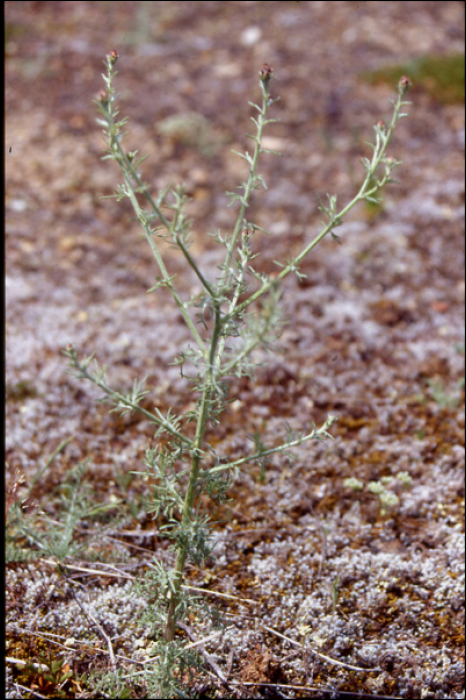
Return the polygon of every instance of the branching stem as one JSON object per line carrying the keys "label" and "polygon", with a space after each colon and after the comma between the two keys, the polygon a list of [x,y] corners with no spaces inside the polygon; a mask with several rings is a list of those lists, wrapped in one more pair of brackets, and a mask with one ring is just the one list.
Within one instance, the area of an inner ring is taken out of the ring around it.
{"label": "branching stem", "polygon": [[[206,459],[205,438],[208,422],[215,424],[225,404],[225,381],[233,372],[240,376],[251,372],[247,359],[259,345],[269,348],[277,318],[276,308],[281,294],[280,282],[293,272],[299,276],[299,265],[326,235],[342,224],[347,213],[361,200],[372,201],[380,189],[391,181],[391,172],[398,162],[386,157],[387,146],[399,118],[409,79],[401,79],[390,125],[377,124],[372,159],[363,159],[366,176],[356,196],[343,208],[337,211],[336,197],[329,197],[329,206],[320,208],[328,215],[328,222],[319,233],[300,253],[284,264],[278,274],[270,276],[256,272],[252,266],[250,236],[259,226],[245,218],[254,190],[266,186],[257,168],[260,155],[268,150],[262,148],[264,127],[275,120],[267,119],[268,110],[275,101],[270,96],[271,69],[266,63],[260,72],[261,106],[252,105],[257,111],[256,118],[252,118],[256,128],[253,153],[238,154],[249,164],[248,178],[241,186],[241,194],[229,193],[233,201],[239,201],[239,210],[231,235],[216,234],[217,240],[226,247],[225,258],[217,284],[209,281],[190,252],[188,235],[189,223],[183,209],[186,200],[183,187],[171,189],[169,203],[164,202],[168,189],[153,198],[137,170],[136,153],[125,152],[121,144],[125,120],[117,122],[116,96],[113,85],[117,55],[113,50],[106,58],[107,74],[103,76],[107,87],[98,100],[108,151],[106,158],[115,159],[124,175],[116,196],[129,198],[149,244],[161,275],[158,284],[168,288],[197,346],[182,350],[176,362],[181,365],[188,360],[197,368],[194,389],[198,396],[196,408],[178,416],[165,416],[156,407],[153,413],[140,406],[142,384],[135,384],[132,394],[125,396],[109,387],[104,380],[105,371],[93,373],[87,369],[92,356],[80,362],[72,345],[65,352],[80,377],[91,380],[108,396],[117,409],[138,411],[158,427],[156,437],[165,432],[173,441],[146,452],[146,463],[152,471],[147,473],[154,481],[153,511],[167,518],[176,558],[173,570],[169,574],[161,564],[155,564],[158,573],[150,587],[157,586],[162,603],[165,650],[172,650],[177,624],[188,604],[182,584],[185,567],[189,557],[196,562],[203,561],[210,551],[205,544],[203,529],[209,517],[199,516],[199,494],[206,493],[221,500],[229,484],[229,475],[222,481],[222,472],[232,472],[245,463],[267,458],[278,453],[292,457],[291,449],[312,440],[321,440],[332,437],[328,431],[337,418],[330,414],[322,426],[304,435],[298,435],[287,428],[287,439],[279,446],[267,449],[258,434],[254,436],[255,452],[238,460],[221,463],[226,458],[218,456],[217,466],[201,470],[202,461]],[[155,239],[160,229],[165,229],[167,238],[178,248],[202,286],[202,294],[185,303],[176,289]],[[193,304],[214,312],[209,325],[204,323],[208,338],[202,337],[187,310]],[[189,438],[179,430],[181,424],[194,419],[196,425],[194,438]],[[260,281],[260,287],[243,301],[251,277]],[[261,311],[245,313],[248,308],[266,294]],[[190,456],[189,474],[178,467],[188,451]],[[168,219],[161,207],[168,207],[174,212]],[[386,168],[383,176],[376,177],[381,165]],[[141,194],[149,208],[140,206]],[[157,229],[151,226],[155,218],[160,224]],[[174,655],[159,658],[167,658],[173,666]],[[227,346],[229,336],[236,339]]]}

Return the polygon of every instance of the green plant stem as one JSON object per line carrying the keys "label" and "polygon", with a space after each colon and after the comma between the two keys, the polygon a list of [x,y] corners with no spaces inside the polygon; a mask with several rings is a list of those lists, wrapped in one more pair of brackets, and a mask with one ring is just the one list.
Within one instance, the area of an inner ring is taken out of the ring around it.
{"label": "green plant stem", "polygon": [[[124,171],[124,175],[127,186],[127,194],[140,221],[144,229],[145,235],[162,274],[165,285],[168,287],[176,303],[182,314],[184,320],[205,357],[207,352],[204,341],[203,341],[191,319],[184,303],[174,288],[172,280],[167,270],[164,262],[156,244],[146,216],[140,207],[134,192],[128,181],[128,176]],[[155,204],[149,194],[149,200],[153,205],[158,217],[161,213]],[[167,222],[170,231],[170,226],[164,216],[162,223]],[[137,173],[131,170],[133,177],[137,177]],[[119,143],[118,144],[120,151],[123,152]]]}
{"label": "green plant stem", "polygon": [[38,471],[32,480],[26,492],[25,498],[29,497],[30,494],[35,485],[39,480],[54,460],[65,448],[69,444],[73,438],[73,436],[70,436],[60,443],[60,444],[48,459],[46,463],[43,468]]}
{"label": "green plant stem", "polygon": [[204,287],[214,301],[217,299],[217,295],[208,281],[207,281],[189,252],[189,250],[181,239],[179,235],[176,235],[175,238],[177,244],[183,253],[188,263],[193,270]]}
{"label": "green plant stem", "polygon": [[165,430],[172,435],[191,448],[193,447],[193,442],[188,438],[174,428],[166,421],[161,413],[156,408],[157,415],[153,414],[110,387],[104,382],[88,372],[86,368],[76,360],[76,366],[79,370],[82,377],[91,380],[97,386],[121,405],[130,409],[138,411],[149,420]]}
{"label": "green plant stem", "polygon": [[267,450],[258,451],[252,455],[248,456],[227,464],[224,464],[208,469],[209,474],[217,473],[223,471],[234,468],[244,463],[253,461],[280,452],[282,453],[286,450],[300,445],[310,440],[322,438],[328,438],[333,439],[333,436],[327,432],[330,427],[337,419],[334,415],[329,415],[326,421],[322,427],[314,430],[310,433],[295,440]]}
{"label": "green plant stem", "polygon": [[141,192],[150,205],[153,211],[167,231],[172,232],[174,226],[165,216],[151,195],[121,145],[118,125],[115,122],[112,106],[115,98],[112,84],[114,73],[109,70],[107,81],[109,99],[107,108],[100,102],[99,107],[107,120],[108,132],[108,143],[110,150],[114,155],[122,170],[126,185],[125,195],[129,197],[140,222],[144,229],[145,236],[149,244],[161,273],[165,284],[169,289],[185,321],[193,335],[204,356],[206,355],[205,345],[188,313],[185,305],[173,286],[172,279],[168,273],[162,257],[154,240],[153,233],[148,223],[147,216],[143,211],[138,202],[130,180],[133,179],[137,185],[137,190]]}
{"label": "green plant stem", "polygon": [[[202,447],[211,400],[212,391],[211,384],[207,384],[204,389],[201,401],[201,405],[197,423],[197,429],[193,447],[191,451],[191,466],[189,476],[189,481],[185,497],[182,514],[182,526],[187,529],[191,523],[191,515],[194,502],[199,475],[202,452]],[[176,609],[178,604],[184,569],[188,553],[186,549],[180,549],[178,552],[174,571],[175,575],[174,582],[174,588],[169,604],[165,637],[168,642],[172,641],[174,637],[177,620]]]}
{"label": "green plant stem", "polygon": [[[268,108],[272,102],[270,96],[268,84],[260,80],[260,84],[262,95],[262,107],[259,111],[258,119],[256,123],[257,127],[257,136],[253,138],[255,142],[254,153],[250,162],[250,167],[244,193],[240,200],[240,208],[232,236],[228,245],[227,253],[219,286],[222,288],[226,283],[237,241],[244,224],[244,215],[249,204],[249,199],[253,191],[257,186],[256,182],[257,180],[256,171],[259,158],[262,151],[261,145],[263,130],[268,121],[266,118]],[[242,154],[238,154],[244,158],[246,157]]]}
{"label": "green plant stem", "polygon": [[342,222],[347,213],[359,202],[377,193],[389,180],[389,171],[385,174],[383,178],[370,188],[371,182],[385,155],[387,147],[400,114],[400,110],[403,104],[403,95],[401,89],[394,107],[394,111],[391,122],[383,139],[378,135],[372,160],[364,181],[358,193],[340,212],[331,217],[330,221],[318,235],[275,277],[264,282],[262,286],[247,299],[224,317],[224,322],[228,322],[233,315],[240,313],[264,294],[269,291],[271,287],[294,271],[299,264],[323,238]]}
{"label": "green plant stem", "polygon": [[[182,526],[187,529],[191,523],[191,515],[198,483],[203,443],[209,411],[211,405],[214,379],[213,374],[214,359],[217,349],[221,327],[219,312],[217,308],[216,320],[212,334],[209,362],[206,374],[197,421],[196,432],[191,452],[191,466],[189,476],[189,481],[185,497],[182,514]],[[180,549],[178,552],[175,567],[174,589],[169,604],[165,637],[168,642],[173,640],[177,621],[176,609],[178,604],[184,569],[188,553],[187,550]]]}

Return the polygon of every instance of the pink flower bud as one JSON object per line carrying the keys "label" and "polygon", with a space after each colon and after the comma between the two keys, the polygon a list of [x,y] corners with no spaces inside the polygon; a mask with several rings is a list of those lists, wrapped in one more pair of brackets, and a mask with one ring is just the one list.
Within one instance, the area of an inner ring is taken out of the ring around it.
{"label": "pink flower bud", "polygon": [[412,83],[409,77],[405,75],[400,78],[398,85],[398,89],[401,96],[404,96],[409,89],[412,85]]}
{"label": "pink flower bud", "polygon": [[273,69],[266,63],[264,63],[262,68],[259,72],[259,77],[268,93],[269,84],[273,76]]}
{"label": "pink flower bud", "polygon": [[108,55],[108,59],[110,63],[112,66],[115,65],[116,62],[118,58],[118,53],[115,51],[117,50],[111,50]]}
{"label": "pink flower bud", "polygon": [[260,78],[263,80],[270,79],[273,73],[273,69],[266,63],[264,63],[262,68],[259,72]]}

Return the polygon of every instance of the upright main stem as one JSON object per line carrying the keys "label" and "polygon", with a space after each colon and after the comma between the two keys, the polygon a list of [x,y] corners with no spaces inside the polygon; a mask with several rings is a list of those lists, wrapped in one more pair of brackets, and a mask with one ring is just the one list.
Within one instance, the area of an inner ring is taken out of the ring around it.
{"label": "upright main stem", "polygon": [[[186,493],[182,515],[182,529],[188,529],[191,525],[191,515],[195,497],[201,462],[202,448],[208,416],[211,410],[211,405],[215,382],[214,373],[215,360],[219,344],[220,333],[222,324],[220,306],[216,303],[215,314],[215,322],[212,334],[209,356],[209,361],[204,379],[204,384],[197,422],[196,433],[191,451],[191,466],[188,487]],[[174,590],[169,603],[165,636],[166,642],[173,641],[178,618],[177,609],[180,598],[180,592],[184,570],[189,551],[188,548],[179,548],[174,571]]]}
{"label": "upright main stem", "polygon": [[[185,498],[182,515],[182,529],[189,529],[191,522],[191,514],[195,496],[201,461],[201,451],[212,390],[210,386],[206,386],[202,396],[197,430],[193,448],[191,451],[191,466],[188,486]],[[179,602],[179,597],[186,560],[189,552],[187,548],[183,548],[178,550],[176,562],[174,570],[174,590],[169,603],[165,635],[166,641],[171,642],[174,638],[175,630],[178,617],[176,608]]]}

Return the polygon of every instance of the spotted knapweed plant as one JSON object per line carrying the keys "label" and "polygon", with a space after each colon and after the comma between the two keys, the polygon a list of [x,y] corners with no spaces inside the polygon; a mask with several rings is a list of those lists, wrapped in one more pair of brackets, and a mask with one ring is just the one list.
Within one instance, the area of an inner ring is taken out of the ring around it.
{"label": "spotted knapweed plant", "polygon": [[[283,280],[289,275],[304,276],[298,267],[323,238],[329,234],[339,240],[334,230],[343,223],[346,214],[360,201],[377,202],[380,190],[391,181],[392,170],[400,163],[385,153],[397,121],[402,117],[403,98],[409,87],[409,78],[403,77],[399,82],[397,100],[393,102],[393,115],[388,126],[382,120],[376,125],[372,157],[363,159],[365,176],[357,195],[339,210],[336,196],[328,196],[327,206],[320,205],[327,220],[320,232],[295,256],[277,263],[277,273],[267,274],[256,269],[250,239],[260,228],[248,210],[252,194],[266,185],[257,168],[261,154],[274,152],[262,147],[265,126],[277,120],[267,118],[275,99],[271,99],[270,88],[274,72],[266,63],[259,73],[261,106],[250,103],[255,112],[252,152],[237,153],[248,165],[248,176],[235,193],[228,193],[232,204],[238,207],[236,220],[230,232],[211,234],[224,250],[223,262],[214,273],[202,269],[190,250],[190,224],[185,214],[186,196],[182,186],[168,188],[154,196],[137,169],[143,159],[123,147],[125,119],[118,121],[117,97],[114,87],[117,52],[113,51],[106,56],[105,88],[96,99],[108,149],[106,157],[116,161],[124,178],[114,196],[130,200],[158,267],[157,282],[149,292],[163,286],[168,289],[192,337],[191,343],[179,350],[175,362],[180,365],[181,374],[190,378],[196,399],[195,407],[180,415],[171,409],[165,415],[155,407],[150,411],[140,405],[147,392],[143,382],[136,382],[128,395],[116,391],[107,384],[104,370],[91,363],[93,355],[80,360],[74,347],[69,345],[65,352],[76,376],[90,380],[102,390],[107,400],[123,413],[137,411],[156,426],[154,447],[147,448],[144,473],[154,485],[151,508],[155,517],[163,516],[165,524],[163,530],[172,543],[176,558],[171,571],[156,561],[152,574],[146,581],[146,591],[154,603],[160,630],[159,663],[165,662],[165,669],[181,664],[175,645],[175,630],[192,602],[182,586],[184,570],[188,560],[201,567],[212,550],[209,534],[209,515],[201,508],[201,496],[206,494],[217,501],[225,501],[230,483],[241,466],[255,461],[262,464],[273,454],[280,453],[293,457],[292,449],[306,442],[330,437],[329,429],[336,418],[330,414],[321,428],[311,424],[309,431],[297,434],[287,427],[282,444],[267,447],[257,435],[254,452],[232,462],[206,441],[206,427],[218,425],[229,400],[228,385],[231,377],[251,376],[254,368],[252,354],[255,349],[273,344],[280,326],[279,304]],[[186,300],[177,289],[176,275],[171,274],[164,260],[159,243],[160,238],[171,242],[197,277],[202,289],[197,296]]]}

